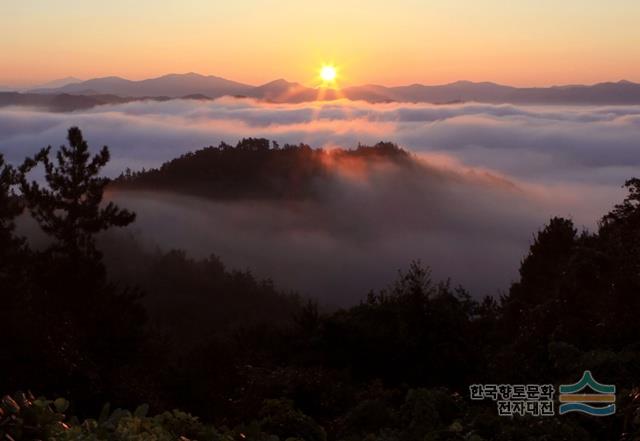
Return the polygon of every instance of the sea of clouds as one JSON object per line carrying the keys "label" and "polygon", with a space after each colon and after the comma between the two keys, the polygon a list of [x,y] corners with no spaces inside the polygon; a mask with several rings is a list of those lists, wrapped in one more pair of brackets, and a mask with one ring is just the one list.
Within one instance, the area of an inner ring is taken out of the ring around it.
{"label": "sea of clouds", "polygon": [[226,98],[214,101],[178,100],[164,102],[142,101],[69,113],[52,113],[22,108],[0,108],[0,151],[13,163],[44,146],[63,144],[67,127],[78,125],[94,148],[107,144],[113,156],[106,173],[114,177],[126,168],[154,167],[183,153],[225,141],[232,144],[244,137],[265,137],[282,143],[307,143],[314,147],[350,147],[390,140],[415,153],[426,166],[418,175],[392,168],[368,177],[367,182],[345,179],[341,186],[332,186],[322,205],[255,202],[222,203],[154,193],[112,195],[122,203],[138,211],[139,217],[133,229],[147,241],[165,247],[184,247],[197,256],[215,253],[231,266],[251,269],[259,275],[272,276],[279,285],[317,296],[329,303],[346,304],[361,298],[371,288],[381,288],[414,258],[431,266],[437,278],[449,277],[471,289],[475,295],[496,294],[517,277],[517,267],[535,232],[553,215],[571,217],[578,227],[595,228],[598,218],[624,197],[623,181],[640,173],[640,106],[584,107],[493,105],[473,103],[445,105],[395,103],[383,104],[343,101],[325,103],[269,104],[251,100]]}

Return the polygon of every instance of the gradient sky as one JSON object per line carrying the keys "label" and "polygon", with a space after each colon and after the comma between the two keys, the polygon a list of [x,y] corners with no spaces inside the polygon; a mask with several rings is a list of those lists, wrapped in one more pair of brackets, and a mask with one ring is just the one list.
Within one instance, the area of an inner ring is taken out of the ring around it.
{"label": "gradient sky", "polygon": [[342,84],[373,83],[392,85],[418,82],[432,84],[464,79],[478,81],[487,80],[516,85],[542,85],[593,82],[624,79],[640,82],[640,0],[521,0],[516,2],[492,0],[323,0],[241,0],[227,1],[205,0],[0,0],[0,84],[9,86],[33,84],[68,76],[83,78],[113,75],[139,79],[175,72],[197,72],[257,84],[280,78],[312,84],[322,63],[332,61],[339,66]]}

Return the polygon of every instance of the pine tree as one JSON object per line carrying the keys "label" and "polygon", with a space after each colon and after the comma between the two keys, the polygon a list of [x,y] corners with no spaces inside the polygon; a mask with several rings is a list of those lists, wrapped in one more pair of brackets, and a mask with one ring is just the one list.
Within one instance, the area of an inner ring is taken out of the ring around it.
{"label": "pine tree", "polygon": [[[107,146],[102,147],[99,153],[91,158],[88,146],[79,128],[73,127],[68,130],[69,146],[61,146],[56,155],[56,164],[50,159],[51,145],[43,149],[32,158],[27,158],[21,167],[21,189],[29,209],[33,217],[44,231],[56,240],[55,248],[71,255],[100,256],[95,247],[95,234],[114,226],[123,227],[134,221],[136,214],[119,208],[111,202],[103,204],[104,189],[110,180],[99,176],[101,170],[109,160],[110,156]],[[46,188],[35,181],[28,182],[27,174],[40,164],[44,165]]]}
{"label": "pine tree", "polygon": [[17,182],[17,175],[14,168],[4,162],[4,158],[0,153],[0,254],[8,251],[11,245],[15,245],[20,241],[13,235],[15,227],[15,218],[19,215],[22,210],[20,200],[15,193],[14,187]]}
{"label": "pine tree", "polygon": [[7,310],[19,299],[18,285],[25,270],[24,265],[24,260],[27,256],[27,248],[24,238],[15,235],[15,218],[22,212],[23,208],[20,199],[16,193],[15,188],[18,181],[18,175],[11,165],[6,164],[2,155],[0,155],[0,303],[0,308]]}
{"label": "pine tree", "polygon": [[[122,290],[109,282],[101,254],[96,247],[96,234],[112,227],[123,227],[133,222],[136,214],[120,208],[111,202],[103,203],[105,187],[110,181],[99,173],[109,160],[109,153],[106,145],[93,158],[79,128],[73,127],[68,130],[69,146],[61,146],[54,159],[50,158],[51,146],[43,149],[33,157],[27,158],[19,169],[19,186],[26,206],[43,231],[53,239],[53,245],[42,251],[33,251],[29,266],[30,306],[38,323],[46,323],[40,352],[58,381],[92,381],[91,394],[103,388],[113,369],[124,365],[134,358],[143,335],[144,312],[138,301],[139,293],[128,289]],[[29,174],[41,164],[44,169],[44,183],[28,180]]]}
{"label": "pine tree", "polygon": [[34,349],[30,338],[30,330],[23,325],[29,322],[29,308],[25,307],[29,297],[27,265],[29,253],[24,239],[16,236],[15,231],[15,219],[22,211],[20,200],[15,190],[18,179],[16,171],[9,165],[5,163],[4,158],[0,154],[0,321],[3,327],[3,344],[0,353],[0,388],[13,388],[17,386],[16,375],[26,370],[22,360],[32,361],[28,355],[29,349]]}

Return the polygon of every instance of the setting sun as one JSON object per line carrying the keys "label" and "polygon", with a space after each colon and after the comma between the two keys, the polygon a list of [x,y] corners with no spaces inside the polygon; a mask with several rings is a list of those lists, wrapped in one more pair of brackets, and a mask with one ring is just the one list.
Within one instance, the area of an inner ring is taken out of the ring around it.
{"label": "setting sun", "polygon": [[321,68],[320,75],[321,79],[326,83],[330,83],[335,81],[337,75],[337,71],[335,67],[331,65],[325,65]]}

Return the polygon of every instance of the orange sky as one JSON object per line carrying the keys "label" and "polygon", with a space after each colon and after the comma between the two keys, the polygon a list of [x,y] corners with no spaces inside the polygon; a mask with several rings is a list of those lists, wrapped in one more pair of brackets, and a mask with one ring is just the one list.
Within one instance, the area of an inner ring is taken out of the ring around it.
{"label": "orange sky", "polygon": [[459,0],[440,1],[424,0],[328,0],[313,2],[306,0],[238,0],[232,1],[200,0],[0,0],[0,85],[28,85],[68,76],[83,78],[112,75],[140,79],[175,72],[200,72],[254,84],[282,78],[313,85],[322,62],[334,61],[340,68],[342,84],[377,83],[391,85],[413,83],[435,84],[464,79],[478,81],[487,80],[516,85],[540,85],[593,82],[624,79],[640,82],[640,2],[633,0],[587,0],[537,1]]}

